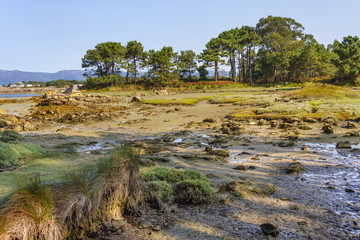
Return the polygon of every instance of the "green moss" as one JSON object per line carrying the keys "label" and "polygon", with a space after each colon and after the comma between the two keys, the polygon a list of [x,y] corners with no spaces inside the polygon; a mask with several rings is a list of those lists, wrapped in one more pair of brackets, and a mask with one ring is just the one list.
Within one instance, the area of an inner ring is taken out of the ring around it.
{"label": "green moss", "polygon": [[180,181],[189,180],[199,179],[203,181],[209,181],[206,177],[199,172],[192,170],[180,171],[172,168],[162,167],[150,167],[148,168],[144,168],[140,170],[140,173],[144,181],[148,182],[149,181],[165,181],[169,183],[176,183]]}

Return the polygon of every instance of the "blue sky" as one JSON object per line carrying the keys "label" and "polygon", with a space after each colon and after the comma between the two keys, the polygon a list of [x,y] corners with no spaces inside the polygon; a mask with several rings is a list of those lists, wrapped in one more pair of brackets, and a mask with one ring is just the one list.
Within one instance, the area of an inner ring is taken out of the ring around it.
{"label": "blue sky", "polygon": [[42,72],[54,72],[66,69],[81,69],[81,60],[87,49],[91,49],[98,43],[108,41],[116,41],[126,45],[127,41],[136,40],[142,42],[146,50],[153,49],[157,50],[164,46],[172,46],[176,51],[191,49],[199,53],[210,39],[217,36],[222,31],[245,25],[255,26],[259,19],[269,15],[287,17],[291,17],[303,25],[306,33],[313,34],[318,41],[326,45],[331,43],[336,39],[340,40],[347,35],[360,35],[359,14],[360,0],[270,0],[254,0],[250,1],[234,0],[183,0],[179,1],[163,0],[117,0],[31,0],[0,0],[0,24],[1,28],[0,43],[0,69]]}

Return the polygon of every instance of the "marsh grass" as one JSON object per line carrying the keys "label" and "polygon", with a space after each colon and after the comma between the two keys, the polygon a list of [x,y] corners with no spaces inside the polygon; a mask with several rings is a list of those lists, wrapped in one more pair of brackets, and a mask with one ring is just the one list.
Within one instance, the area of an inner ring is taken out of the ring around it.
{"label": "marsh grass", "polygon": [[302,100],[307,100],[328,99],[335,99],[356,98],[360,98],[360,92],[356,90],[354,90],[350,88],[341,87],[332,85],[323,85],[319,86],[312,86],[299,89],[292,91],[287,94],[284,95],[285,98],[295,99]]}
{"label": "marsh grass", "polygon": [[26,143],[8,143],[0,142],[0,168],[4,168],[21,165],[21,163],[31,159],[37,157],[41,156],[45,152],[40,146],[32,144]]}

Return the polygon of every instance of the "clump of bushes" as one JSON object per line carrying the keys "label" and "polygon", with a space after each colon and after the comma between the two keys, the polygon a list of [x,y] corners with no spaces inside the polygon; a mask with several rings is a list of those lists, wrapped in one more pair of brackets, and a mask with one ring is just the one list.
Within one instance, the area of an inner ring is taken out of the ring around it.
{"label": "clump of bushes", "polygon": [[182,204],[199,204],[209,202],[213,195],[212,188],[208,179],[198,171],[190,170],[181,171],[172,168],[160,167],[148,167],[150,168],[145,168],[140,171],[142,177],[149,189],[153,192],[151,201],[170,203],[174,200],[176,202]]}

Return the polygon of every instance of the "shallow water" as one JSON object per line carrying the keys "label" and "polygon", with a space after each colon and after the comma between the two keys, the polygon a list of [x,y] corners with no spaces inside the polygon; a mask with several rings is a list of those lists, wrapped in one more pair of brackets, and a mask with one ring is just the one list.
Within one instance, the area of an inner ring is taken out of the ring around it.
{"label": "shallow water", "polygon": [[29,97],[40,96],[40,94],[34,94],[23,93],[19,94],[0,94],[0,98],[14,98]]}

